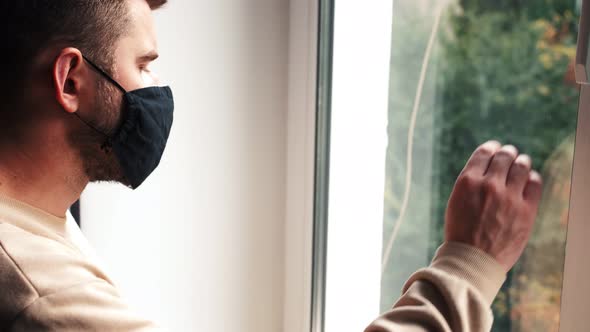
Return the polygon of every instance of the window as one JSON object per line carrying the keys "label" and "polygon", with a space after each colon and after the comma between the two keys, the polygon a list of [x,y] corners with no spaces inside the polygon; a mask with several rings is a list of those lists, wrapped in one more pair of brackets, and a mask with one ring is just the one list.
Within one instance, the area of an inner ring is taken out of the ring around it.
{"label": "window", "polygon": [[456,0],[395,0],[362,2],[336,2],[332,15],[324,15],[333,22],[333,55],[326,64],[332,66],[329,142],[329,185],[325,202],[327,211],[325,295],[322,322],[326,332],[361,330],[379,313],[388,310],[399,296],[403,284],[414,271],[427,265],[443,239],[444,210],[456,177],[475,148],[490,138],[513,144],[533,158],[535,168],[542,172],[545,182],[544,196],[533,236],[521,260],[509,275],[493,307],[495,318],[494,331],[558,331],[579,91],[574,72],[580,2],[572,0],[524,2],[518,1]]}

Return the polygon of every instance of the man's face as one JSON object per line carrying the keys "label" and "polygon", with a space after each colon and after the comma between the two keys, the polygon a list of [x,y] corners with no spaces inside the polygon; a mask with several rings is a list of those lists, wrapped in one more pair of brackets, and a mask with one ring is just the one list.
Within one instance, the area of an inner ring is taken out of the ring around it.
{"label": "man's face", "polygon": [[115,79],[128,91],[140,89],[158,83],[157,78],[150,70],[149,65],[158,57],[155,27],[151,9],[145,0],[129,0],[130,18],[129,30],[123,36],[119,42],[114,54],[115,72]]}
{"label": "man's face", "polygon": [[[159,84],[155,74],[150,71],[150,64],[158,57],[155,27],[151,9],[145,0],[128,0],[129,14],[129,22],[122,37],[117,43],[113,56],[113,77],[127,92]],[[72,142],[77,148],[84,164],[84,169],[90,181],[114,181],[129,185],[123,174],[121,168],[112,152],[101,149],[101,145],[105,140],[104,136],[87,127],[83,126],[72,135]],[[92,111],[88,116],[96,126],[109,135],[113,135],[122,123],[124,116],[122,106],[122,92],[97,73],[91,77],[96,80],[96,93],[91,107]]]}

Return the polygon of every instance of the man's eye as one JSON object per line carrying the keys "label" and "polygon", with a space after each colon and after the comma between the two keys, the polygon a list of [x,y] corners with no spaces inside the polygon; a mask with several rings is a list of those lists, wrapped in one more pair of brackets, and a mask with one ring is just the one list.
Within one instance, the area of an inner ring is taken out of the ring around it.
{"label": "man's eye", "polygon": [[159,80],[156,74],[153,72],[148,68],[144,68],[144,69],[140,71],[143,83],[147,86],[153,86],[158,84]]}

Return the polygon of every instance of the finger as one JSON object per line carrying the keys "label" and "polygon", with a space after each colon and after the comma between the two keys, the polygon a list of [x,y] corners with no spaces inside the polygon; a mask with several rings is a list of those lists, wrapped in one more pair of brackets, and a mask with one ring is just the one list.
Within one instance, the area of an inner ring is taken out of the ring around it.
{"label": "finger", "polygon": [[527,155],[522,154],[518,156],[512,165],[508,174],[506,185],[512,188],[520,193],[522,193],[529,178],[529,176],[532,166],[532,162],[531,158]]}
{"label": "finger", "polygon": [[538,204],[542,196],[543,181],[541,175],[535,171],[531,171],[529,174],[528,180],[525,187],[523,195],[525,200],[529,202],[534,204]]}
{"label": "finger", "polygon": [[501,181],[501,183],[506,183],[506,179],[509,171],[513,163],[518,155],[518,151],[515,146],[509,145],[505,145],[494,155],[485,176],[493,177]]}
{"label": "finger", "polygon": [[484,175],[495,153],[501,148],[501,144],[496,141],[488,141],[477,148],[467,163],[465,167],[463,172],[468,172],[480,176]]}

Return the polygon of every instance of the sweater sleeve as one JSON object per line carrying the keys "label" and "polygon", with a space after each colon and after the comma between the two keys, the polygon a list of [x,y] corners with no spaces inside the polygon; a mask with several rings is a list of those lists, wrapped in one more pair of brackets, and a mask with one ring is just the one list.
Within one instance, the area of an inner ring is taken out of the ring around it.
{"label": "sweater sleeve", "polygon": [[491,305],[505,279],[505,272],[497,261],[482,251],[473,247],[458,243],[445,243],[440,247],[431,264],[428,268],[416,272],[408,281],[404,287],[402,296],[390,311],[381,316],[368,327],[365,332],[485,332],[490,331],[493,320]]}
{"label": "sweater sleeve", "polygon": [[99,280],[66,289],[62,291],[38,298],[38,299],[21,312],[8,331],[100,331],[127,332],[160,331],[154,324],[135,315],[122,301],[113,286],[101,280]]}

